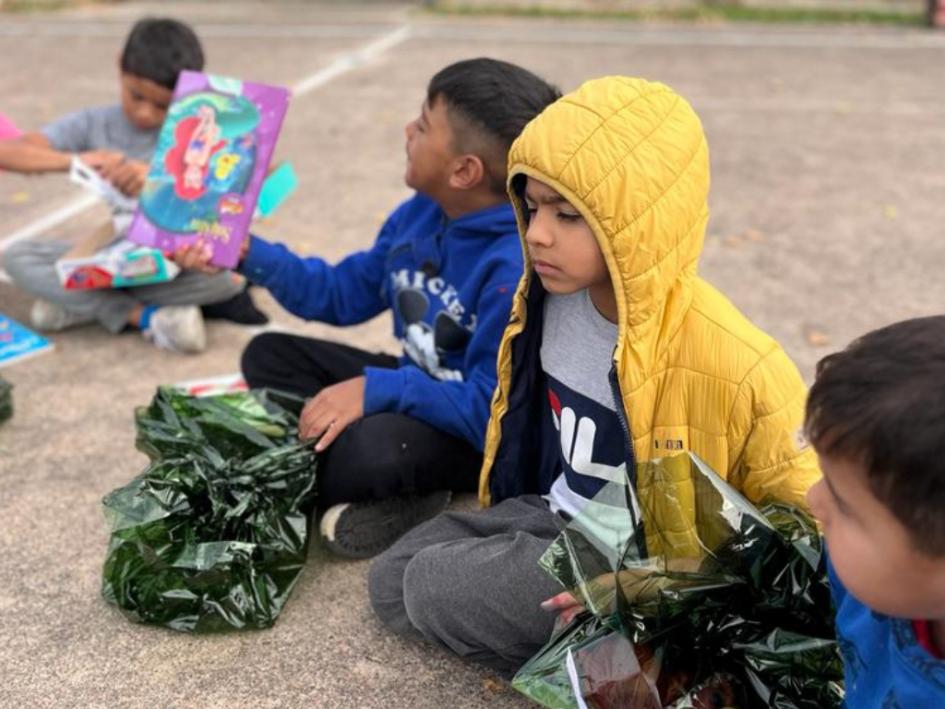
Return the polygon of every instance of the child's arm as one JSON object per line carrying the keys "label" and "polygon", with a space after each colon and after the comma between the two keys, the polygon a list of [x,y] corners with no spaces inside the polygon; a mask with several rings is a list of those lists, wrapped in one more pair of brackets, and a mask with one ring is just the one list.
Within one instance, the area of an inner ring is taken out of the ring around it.
{"label": "child's arm", "polygon": [[794,364],[776,344],[751,370],[739,388],[729,425],[728,438],[732,459],[738,461],[728,479],[753,502],[759,503],[770,499],[795,505],[807,510],[806,492],[821,476],[814,450],[805,441],[803,435],[804,408],[806,401],[806,388]]}
{"label": "child's arm", "polygon": [[380,412],[400,412],[430,424],[441,430],[464,439],[480,450],[483,446],[486,426],[490,413],[491,398],[497,383],[496,364],[498,347],[510,314],[512,300],[521,272],[521,262],[517,252],[515,258],[499,266],[484,283],[477,308],[477,325],[465,352],[465,381],[439,381],[415,366],[404,366],[397,369],[365,368],[366,384],[364,403],[364,416]]}
{"label": "child's arm", "polygon": [[[283,307],[301,318],[337,325],[357,324],[371,318],[389,307],[382,294],[387,254],[392,239],[397,230],[406,202],[392,213],[382,228],[374,245],[370,250],[353,253],[334,266],[317,257],[300,257],[283,245],[272,243],[255,236],[247,235],[240,249],[238,270],[256,284],[268,288]],[[173,259],[182,268],[211,274],[219,272],[219,268],[210,264],[212,249],[205,239],[199,239],[193,243],[180,247],[173,254]]]}
{"label": "child's arm", "polygon": [[381,296],[388,242],[380,238],[370,250],[353,253],[334,265],[318,257],[300,257],[281,244],[273,244],[254,236],[250,239],[248,249],[239,270],[253,282],[267,288],[285,309],[303,319],[323,322],[334,325],[351,325],[367,321],[390,306]]}
{"label": "child's arm", "polygon": [[[0,168],[13,172],[28,173],[60,172],[69,170],[74,153],[56,150],[42,133],[29,133],[14,139],[0,141]],[[119,162],[123,156],[119,152],[103,150],[93,150],[79,153],[79,157],[90,166],[100,170]]]}
{"label": "child's arm", "polygon": [[302,258],[280,244],[273,244],[256,237],[251,238],[239,270],[253,282],[269,289],[282,306],[299,317],[335,325],[350,325],[363,322],[389,308],[383,292],[388,252],[408,202],[394,211],[382,227],[372,249],[351,254],[333,266],[319,257]]}

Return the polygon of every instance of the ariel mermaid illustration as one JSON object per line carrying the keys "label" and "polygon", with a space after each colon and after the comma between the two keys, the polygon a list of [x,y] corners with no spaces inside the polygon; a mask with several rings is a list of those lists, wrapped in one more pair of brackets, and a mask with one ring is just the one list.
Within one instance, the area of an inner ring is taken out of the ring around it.
{"label": "ariel mermaid illustration", "polygon": [[204,104],[197,109],[197,115],[181,119],[174,130],[174,145],[166,154],[165,169],[174,179],[174,191],[181,199],[190,200],[199,199],[206,191],[206,179],[212,155],[226,145],[226,140],[218,140],[221,130],[216,121],[216,113],[211,106]]}
{"label": "ariel mermaid illustration", "polygon": [[174,96],[159,137],[150,169],[128,237],[137,243],[171,251],[198,238],[208,239],[213,249],[212,264],[230,268],[238,262],[238,249],[253,217],[259,193],[288,101],[288,92],[284,89],[201,73],[184,71],[179,77]]}

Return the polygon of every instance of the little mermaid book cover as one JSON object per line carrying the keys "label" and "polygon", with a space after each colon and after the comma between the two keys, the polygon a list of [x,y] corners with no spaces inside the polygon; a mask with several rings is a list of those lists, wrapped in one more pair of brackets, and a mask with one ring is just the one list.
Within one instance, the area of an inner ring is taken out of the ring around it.
{"label": "little mermaid book cover", "polygon": [[153,159],[128,236],[134,242],[170,253],[202,237],[212,248],[211,264],[227,268],[237,266],[241,244],[248,230],[288,104],[289,92],[285,89],[192,71],[182,71],[176,85],[172,102],[161,130]]}

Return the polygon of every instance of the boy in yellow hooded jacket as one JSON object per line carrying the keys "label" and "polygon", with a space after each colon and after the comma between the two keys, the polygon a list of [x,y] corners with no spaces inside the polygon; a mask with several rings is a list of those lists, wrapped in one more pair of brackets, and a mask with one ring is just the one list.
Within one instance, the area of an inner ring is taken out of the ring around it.
{"label": "boy in yellow hooded jacket", "polygon": [[[479,491],[485,512],[446,513],[413,530],[373,564],[368,582],[372,605],[382,621],[401,634],[424,638],[503,672],[513,672],[549,638],[554,619],[539,603],[561,590],[535,563],[559,530],[560,520],[590,509],[606,534],[609,510],[590,499],[609,481],[629,481],[650,510],[669,492],[635,476],[637,462],[691,450],[753,501],[772,499],[803,505],[805,492],[819,477],[815,456],[801,436],[806,390],[796,368],[777,343],[754,326],[721,294],[696,274],[708,217],[709,159],[702,125],[687,101],[664,85],[622,76],[593,80],[553,104],[527,126],[509,153],[509,185],[527,258],[499,354],[497,387],[488,428]],[[659,554],[660,537],[647,534],[648,553]]]}

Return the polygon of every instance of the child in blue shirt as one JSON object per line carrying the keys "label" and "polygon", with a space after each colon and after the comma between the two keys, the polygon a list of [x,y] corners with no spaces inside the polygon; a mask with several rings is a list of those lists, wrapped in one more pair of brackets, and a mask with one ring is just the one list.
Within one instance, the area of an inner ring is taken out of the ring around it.
{"label": "child in blue shirt", "polygon": [[945,707],[945,316],[909,320],[866,334],[843,351],[822,359],[807,404],[806,433],[818,453],[823,477],[808,493],[809,506],[821,522],[831,562],[830,575],[837,612],[837,633],[845,664],[847,707]]}

